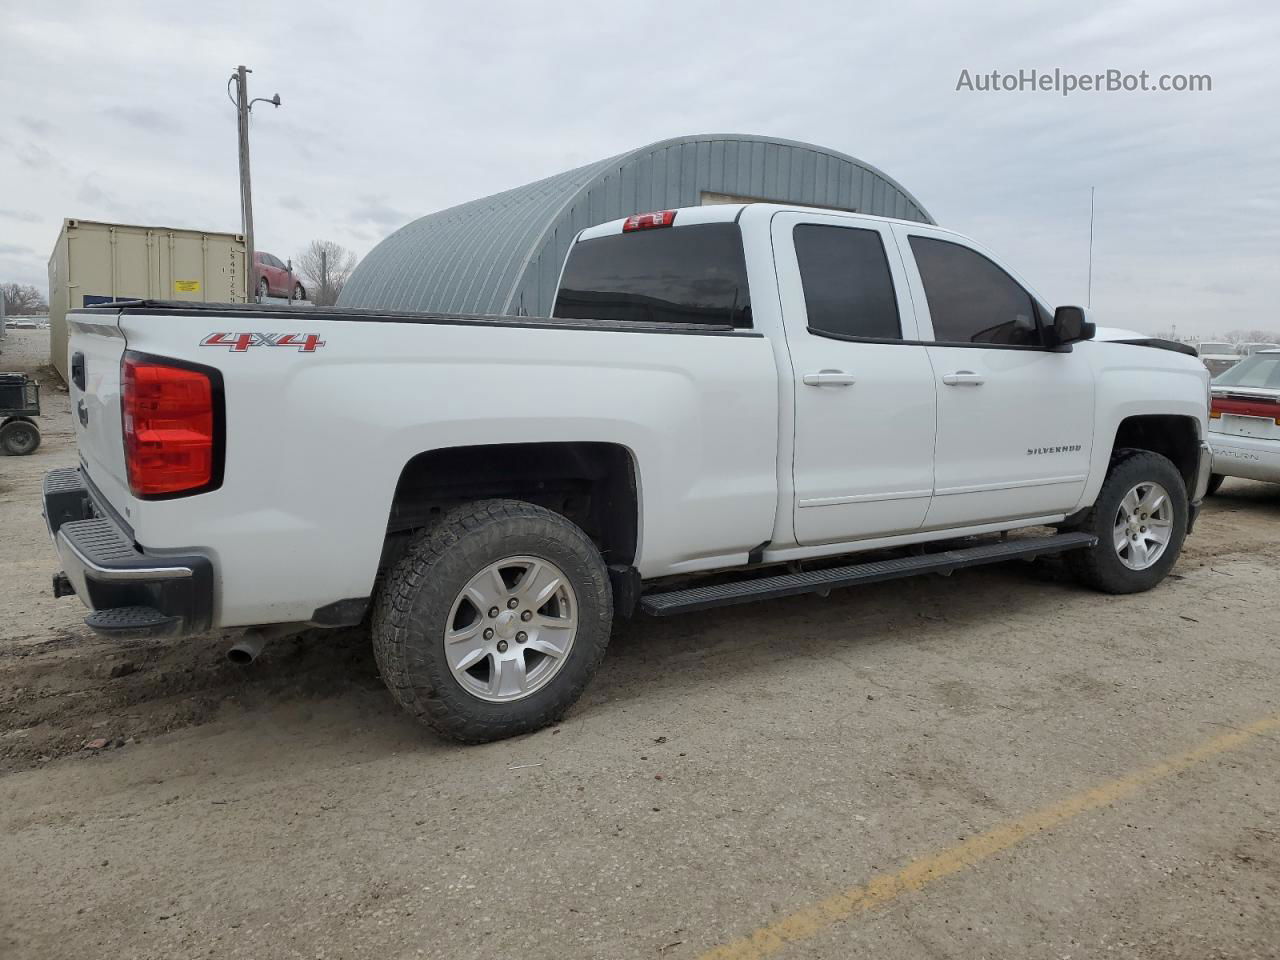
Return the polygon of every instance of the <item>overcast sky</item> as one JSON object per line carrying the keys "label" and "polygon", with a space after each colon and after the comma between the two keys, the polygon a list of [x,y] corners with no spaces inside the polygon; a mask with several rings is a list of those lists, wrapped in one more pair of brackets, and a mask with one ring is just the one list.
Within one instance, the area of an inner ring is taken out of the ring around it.
{"label": "overcast sky", "polygon": [[[1101,323],[1203,336],[1245,326],[1280,330],[1280,12],[1273,0],[1062,4],[1057,14],[1020,1],[965,5],[917,3],[667,3],[617,4],[261,2],[209,4],[0,0],[0,279],[46,286],[46,262],[64,217],[239,231],[235,118],[224,84],[237,63],[250,65],[252,96],[282,95],[281,109],[258,104],[251,124],[257,245],[286,259],[315,237],[336,240],[361,254],[414,217],[670,136],[711,132],[771,135],[827,145],[878,166],[912,192],[941,224],[971,235],[1003,256],[1053,304],[1085,302],[1090,185],[1097,188],[1092,302]],[[957,92],[959,74],[1022,69],[1211,74],[1211,93]]]}

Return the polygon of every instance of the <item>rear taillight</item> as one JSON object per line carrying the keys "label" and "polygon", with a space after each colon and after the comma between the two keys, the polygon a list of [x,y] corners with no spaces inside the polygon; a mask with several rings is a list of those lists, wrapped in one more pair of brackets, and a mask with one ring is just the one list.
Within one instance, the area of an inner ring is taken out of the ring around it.
{"label": "rear taillight", "polygon": [[1274,399],[1222,395],[1212,395],[1209,415],[1211,419],[1220,419],[1224,414],[1270,419],[1280,426],[1280,407]]}
{"label": "rear taillight", "polygon": [[633,215],[623,222],[623,233],[673,226],[676,214],[676,210],[667,210]]}
{"label": "rear taillight", "polygon": [[146,498],[198,492],[217,486],[219,465],[220,390],[216,390],[215,372],[128,353],[122,362],[122,413],[125,454],[130,489],[135,496]]}

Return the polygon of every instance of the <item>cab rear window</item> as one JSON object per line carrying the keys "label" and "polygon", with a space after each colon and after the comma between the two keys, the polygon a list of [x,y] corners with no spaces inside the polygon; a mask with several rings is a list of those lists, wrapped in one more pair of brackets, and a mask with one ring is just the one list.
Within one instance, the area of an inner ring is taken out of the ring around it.
{"label": "cab rear window", "polygon": [[568,257],[553,313],[554,317],[653,323],[715,324],[746,328],[751,326],[749,293],[740,229],[735,223],[713,223],[643,230],[580,241],[574,245]]}

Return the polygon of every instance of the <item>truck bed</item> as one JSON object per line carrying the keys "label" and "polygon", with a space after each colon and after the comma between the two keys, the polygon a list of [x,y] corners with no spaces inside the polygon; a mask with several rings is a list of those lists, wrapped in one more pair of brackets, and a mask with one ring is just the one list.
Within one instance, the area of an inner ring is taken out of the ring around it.
{"label": "truck bed", "polygon": [[[627,464],[618,489],[642,489],[665,507],[637,517],[636,548],[628,557],[645,577],[741,560],[771,533],[777,502],[778,383],[773,345],[762,333],[719,324],[437,314],[302,306],[209,304],[140,299],[85,307],[72,318],[73,404],[86,484],[129,525],[132,540],[150,556],[208,555],[216,571],[212,623],[217,629],[271,622],[311,622],[320,606],[370,596],[402,479],[417,485],[434,451],[558,443],[560,462],[569,463],[582,451],[603,452]],[[139,497],[128,483],[121,370],[125,354],[206,375],[216,399],[211,487],[194,495]],[[504,475],[524,469],[523,451],[501,470]],[[597,336],[597,331],[645,336]],[[253,338],[238,350],[231,340]]]}

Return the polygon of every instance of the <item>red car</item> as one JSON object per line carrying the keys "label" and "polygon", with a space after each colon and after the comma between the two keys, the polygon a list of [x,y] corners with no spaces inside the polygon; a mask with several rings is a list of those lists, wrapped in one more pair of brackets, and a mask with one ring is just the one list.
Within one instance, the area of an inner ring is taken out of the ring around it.
{"label": "red car", "polygon": [[292,283],[292,296],[294,300],[306,300],[305,289],[296,276],[292,276],[287,265],[274,255],[261,251],[255,251],[254,257],[256,269],[255,274],[257,278],[257,293],[259,298],[273,297],[286,298],[290,297],[290,286]]}

